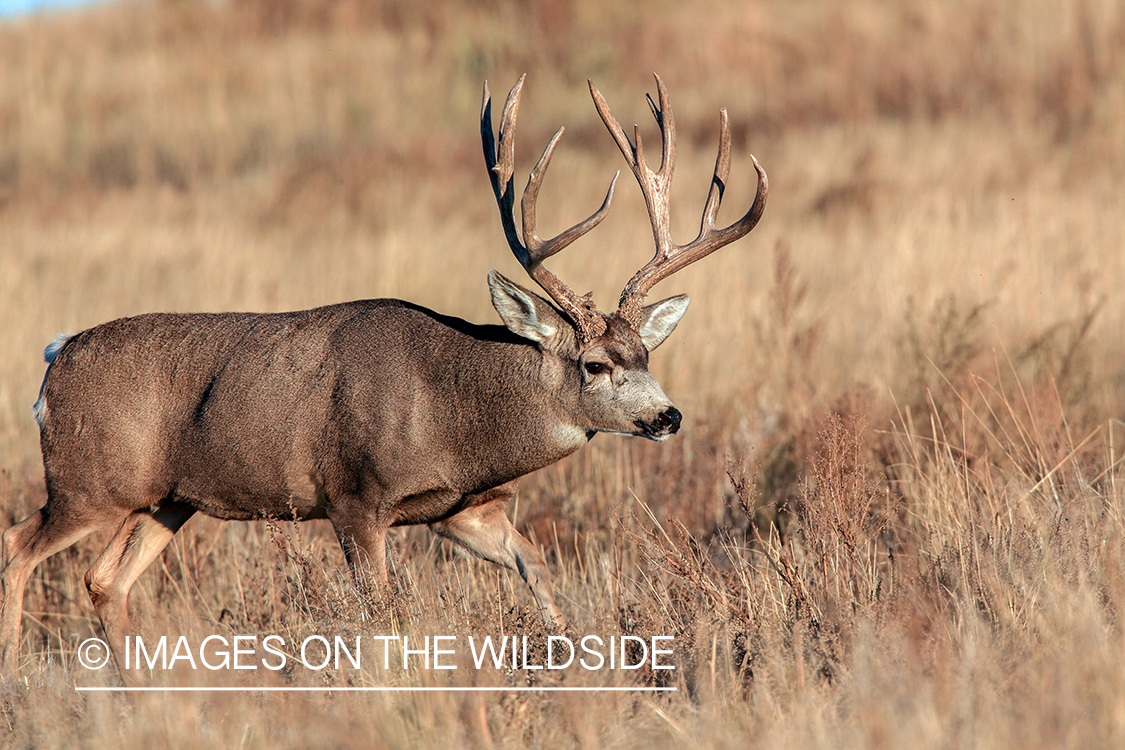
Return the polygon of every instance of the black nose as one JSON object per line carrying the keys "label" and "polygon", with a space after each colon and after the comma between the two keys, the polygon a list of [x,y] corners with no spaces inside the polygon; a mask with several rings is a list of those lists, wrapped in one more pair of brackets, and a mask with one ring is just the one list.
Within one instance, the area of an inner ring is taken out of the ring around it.
{"label": "black nose", "polygon": [[671,407],[656,417],[655,422],[658,428],[665,429],[670,433],[674,433],[678,431],[682,419],[682,415],[680,411],[674,407]]}

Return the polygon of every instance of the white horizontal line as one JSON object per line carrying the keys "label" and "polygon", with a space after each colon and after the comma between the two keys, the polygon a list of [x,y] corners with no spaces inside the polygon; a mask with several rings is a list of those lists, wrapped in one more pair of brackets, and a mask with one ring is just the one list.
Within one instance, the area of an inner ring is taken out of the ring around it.
{"label": "white horizontal line", "polygon": [[147,686],[125,687],[77,686],[73,688],[79,692],[243,692],[251,693],[266,692],[674,692],[679,689],[675,687],[584,687],[580,686],[570,687],[497,687],[459,686],[439,687],[416,686],[398,687],[381,686],[365,687],[346,686],[338,687],[316,686],[305,687],[291,686],[259,687],[206,686],[166,687],[151,687]]}

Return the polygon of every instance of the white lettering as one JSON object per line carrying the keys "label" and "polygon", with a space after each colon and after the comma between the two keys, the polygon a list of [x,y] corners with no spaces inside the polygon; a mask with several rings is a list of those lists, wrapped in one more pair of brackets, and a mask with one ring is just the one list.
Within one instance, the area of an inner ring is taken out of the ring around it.
{"label": "white lettering", "polygon": [[502,668],[503,660],[509,636],[505,636],[501,642],[499,652],[494,645],[491,636],[485,636],[479,652],[478,652],[474,638],[470,635],[469,643],[474,663],[476,669],[480,670],[486,654],[486,651],[491,654],[494,668],[498,670]]}
{"label": "white lettering", "polygon": [[[552,635],[548,636],[547,647],[547,665],[548,669],[566,669],[574,660],[576,652],[573,644],[568,637]],[[566,663],[556,665],[553,661],[553,647],[558,640],[564,642],[569,650],[569,656]]]}
{"label": "white lettering", "polygon": [[439,664],[439,656],[445,654],[456,654],[455,649],[440,649],[440,642],[444,640],[450,640],[455,641],[456,637],[447,635],[445,636],[434,636],[434,669],[455,669],[458,667],[454,664]]}
{"label": "white lettering", "polygon": [[205,650],[209,642],[217,641],[225,647],[230,646],[224,637],[217,635],[211,635],[204,639],[200,647],[200,659],[204,666],[211,670],[230,669],[230,652],[225,650],[217,650],[214,655],[221,657],[222,661],[218,664],[213,664],[208,660]]}
{"label": "white lettering", "polygon": [[599,647],[605,645],[600,637],[593,635],[587,635],[581,639],[580,644],[583,651],[597,657],[598,660],[596,665],[592,666],[586,662],[586,656],[582,657],[579,662],[585,669],[593,671],[601,669],[605,662],[604,657],[601,652],[590,649],[587,645],[587,641],[595,641]]}
{"label": "white lettering", "polygon": [[285,665],[287,661],[286,655],[282,652],[271,647],[270,642],[274,640],[278,641],[283,647],[285,643],[283,638],[274,634],[265,637],[262,643],[264,650],[274,655],[278,656],[280,660],[276,666],[275,666],[263,660],[262,665],[268,669],[276,671],[282,669]]}
{"label": "white lettering", "polygon": [[[332,657],[330,645],[326,638],[318,635],[312,635],[304,639],[301,646],[301,660],[307,668],[317,671],[324,669],[331,660]],[[324,659],[319,665],[310,664],[307,657],[307,648],[309,643],[314,641],[318,642],[322,644],[325,652]]]}
{"label": "white lettering", "polygon": [[657,664],[658,655],[672,655],[673,649],[657,649],[657,640],[673,640],[673,636],[653,636],[652,641],[652,649],[651,653],[652,659],[652,669],[656,670],[660,669],[665,670],[673,670],[677,668],[672,665]]}
{"label": "white lettering", "polygon": [[198,668],[190,645],[185,636],[180,636],[177,641],[169,662],[169,668],[174,667],[177,660],[185,660],[190,663],[192,669],[194,670]]}

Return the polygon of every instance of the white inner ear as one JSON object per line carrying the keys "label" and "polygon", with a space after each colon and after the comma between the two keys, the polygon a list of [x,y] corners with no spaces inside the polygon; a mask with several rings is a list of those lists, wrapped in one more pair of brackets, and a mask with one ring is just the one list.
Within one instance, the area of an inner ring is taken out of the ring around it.
{"label": "white inner ear", "polygon": [[490,273],[488,278],[493,304],[507,328],[517,335],[540,344],[546,344],[558,332],[556,327],[551,321],[541,317],[539,307],[535,298],[525,291],[495,274]]}
{"label": "white inner ear", "polygon": [[666,340],[672,332],[686,311],[690,300],[687,294],[682,294],[657,302],[642,309],[643,316],[640,327],[639,334],[646,349],[650,352]]}

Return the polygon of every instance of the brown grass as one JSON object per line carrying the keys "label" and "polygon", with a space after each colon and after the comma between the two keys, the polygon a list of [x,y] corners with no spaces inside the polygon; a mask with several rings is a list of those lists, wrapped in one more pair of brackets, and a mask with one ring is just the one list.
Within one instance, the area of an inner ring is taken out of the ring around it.
{"label": "brown grass", "polygon": [[[717,107],[729,107],[737,146],[727,219],[750,201],[750,149],[771,174],[771,204],[753,237],[680,274],[665,292],[692,292],[692,310],[652,368],[687,417],[683,432],[664,446],[607,437],[526,481],[512,516],[543,548],[574,633],[675,635],[676,672],[635,674],[382,670],[250,675],[247,684],[416,685],[658,685],[678,687],[676,694],[166,694],[135,697],[75,693],[73,684],[112,684],[113,675],[78,667],[75,646],[98,630],[80,578],[105,538],[88,540],[44,563],[27,589],[23,679],[1,688],[4,746],[716,747],[1125,747],[1125,506],[1123,502],[1125,263],[1120,187],[1125,179],[1125,16],[1119,3],[936,0],[784,3],[542,2],[235,1],[126,3],[0,23],[0,353],[0,504],[6,521],[22,519],[45,499],[31,409],[43,371],[41,349],[57,333],[148,310],[292,309],[358,297],[397,296],[478,321],[494,320],[483,280],[489,267],[517,273],[502,242],[475,135],[482,78],[498,93],[527,70],[518,156],[525,171],[554,127],[568,126],[541,200],[544,232],[592,211],[620,159],[586,98],[584,77],[594,78],[622,121],[647,121],[642,98],[655,68],[668,83],[682,130],[673,231],[691,233],[713,163]],[[342,557],[324,528],[193,520],[137,585],[132,600],[143,634],[277,634],[544,635],[518,578],[455,552],[420,529],[394,535],[392,604],[355,589],[339,569]],[[651,239],[638,192],[623,182],[611,216],[592,236],[552,262],[559,275],[605,304],[648,255]],[[161,675],[166,684],[231,684],[229,674]]]}

